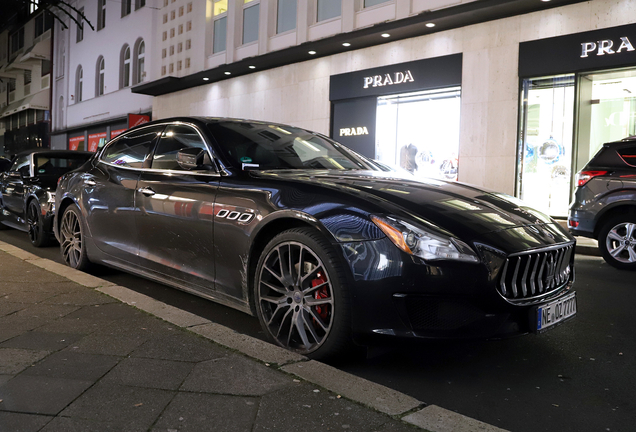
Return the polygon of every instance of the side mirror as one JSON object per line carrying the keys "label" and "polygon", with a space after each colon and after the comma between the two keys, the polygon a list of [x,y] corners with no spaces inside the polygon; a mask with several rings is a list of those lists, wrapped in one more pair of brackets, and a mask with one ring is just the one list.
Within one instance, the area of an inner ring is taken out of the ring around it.
{"label": "side mirror", "polygon": [[210,158],[206,150],[194,147],[190,147],[180,150],[177,154],[177,161],[180,167],[187,170],[205,169],[209,169],[212,165]]}

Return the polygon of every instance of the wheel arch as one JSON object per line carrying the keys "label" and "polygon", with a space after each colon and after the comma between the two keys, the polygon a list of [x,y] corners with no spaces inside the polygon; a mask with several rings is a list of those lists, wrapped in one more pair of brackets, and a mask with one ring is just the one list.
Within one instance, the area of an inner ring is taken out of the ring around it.
{"label": "wheel arch", "polygon": [[61,201],[58,209],[56,209],[55,225],[54,230],[57,233],[59,233],[60,222],[60,218],[61,216],[68,207],[73,204],[77,204],[75,200],[69,196],[65,196]]}
{"label": "wheel arch", "polygon": [[599,239],[598,238],[600,231],[607,221],[616,216],[621,215],[636,215],[636,203],[620,203],[608,208],[603,212],[599,214],[595,224],[593,234],[595,239]]}

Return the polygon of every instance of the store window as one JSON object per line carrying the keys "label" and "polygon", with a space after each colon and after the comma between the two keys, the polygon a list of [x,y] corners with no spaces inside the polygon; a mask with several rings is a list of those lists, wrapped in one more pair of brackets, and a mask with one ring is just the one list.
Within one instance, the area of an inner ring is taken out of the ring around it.
{"label": "store window", "polygon": [[278,0],[277,21],[277,32],[278,34],[286,32],[292,30],[296,28],[297,0]]}
{"label": "store window", "polygon": [[341,0],[317,0],[317,22],[318,22],[333,18],[340,16],[342,11],[342,5]]}
{"label": "store window", "polygon": [[582,169],[589,160],[596,154],[603,144],[636,135],[636,70],[629,70],[598,72],[580,75],[578,82],[579,105],[578,112],[577,150],[576,171]]}
{"label": "store window", "polygon": [[443,89],[415,92],[378,97],[376,117],[376,159],[391,166],[400,167],[412,173],[416,178],[437,178],[447,180],[457,180],[458,172],[458,160],[461,93],[460,87],[451,87]]}
{"label": "store window", "polygon": [[247,44],[258,40],[259,26],[259,20],[260,4],[253,0],[245,0],[245,7],[243,10],[243,44]]}
{"label": "store window", "polygon": [[538,209],[552,216],[567,216],[570,199],[573,145],[574,103],[575,93],[575,76],[571,74],[558,76],[524,79],[522,84],[520,129],[519,134],[517,195],[530,206]]}

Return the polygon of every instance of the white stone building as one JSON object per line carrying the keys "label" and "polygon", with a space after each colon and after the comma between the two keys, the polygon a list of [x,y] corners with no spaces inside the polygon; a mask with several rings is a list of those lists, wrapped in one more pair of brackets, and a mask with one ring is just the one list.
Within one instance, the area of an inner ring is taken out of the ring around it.
{"label": "white stone building", "polygon": [[124,0],[116,2],[107,0],[78,0],[69,3],[85,15],[94,30],[85,21],[81,27],[68,17],[61,16],[68,28],[64,29],[60,22],[55,22],[52,97],[52,125],[51,148],[92,150],[129,127],[129,114],[135,114],[134,121],[141,121],[150,117],[152,100],[149,96],[131,93],[132,86],[157,78],[160,74],[152,72],[158,68],[152,66],[153,54],[156,50],[156,17],[162,0]]}

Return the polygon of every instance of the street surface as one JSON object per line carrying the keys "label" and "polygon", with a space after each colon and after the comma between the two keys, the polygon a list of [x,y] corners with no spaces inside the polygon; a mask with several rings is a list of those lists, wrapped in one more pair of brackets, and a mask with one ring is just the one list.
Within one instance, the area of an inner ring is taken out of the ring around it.
{"label": "street surface", "polygon": [[[633,319],[636,302],[636,274],[612,269],[599,257],[577,256],[576,261],[576,284],[579,312],[575,319],[540,336],[530,335],[509,340],[444,344],[412,344],[377,355],[367,360],[360,359],[336,366],[343,370],[408,394],[428,404],[434,404],[514,432],[561,431],[633,431],[636,417],[635,387],[636,383],[636,327]],[[99,269],[95,275],[255,337],[264,338],[257,320],[242,313],[150,281],[109,269]],[[0,232],[0,240],[15,245],[39,256],[61,262],[58,246],[36,249],[31,246],[25,233],[9,230]]]}

